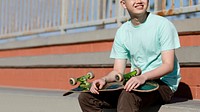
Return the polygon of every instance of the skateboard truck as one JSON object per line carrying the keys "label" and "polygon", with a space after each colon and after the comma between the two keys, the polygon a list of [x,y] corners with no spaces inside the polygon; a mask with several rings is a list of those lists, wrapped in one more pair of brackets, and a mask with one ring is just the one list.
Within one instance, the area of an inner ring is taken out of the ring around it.
{"label": "skateboard truck", "polygon": [[89,89],[91,85],[92,84],[86,81],[89,79],[93,79],[94,78],[94,74],[92,72],[88,72],[87,74],[78,78],[70,78],[69,83],[74,86],[75,84],[76,86],[77,82],[81,82],[80,83],[79,87],[86,89],[84,90],[89,90]]}
{"label": "skateboard truck", "polygon": [[115,80],[119,82],[125,81],[123,82],[125,83],[132,77],[137,76],[141,74],[141,70],[139,68],[135,68],[133,71],[123,75],[120,73],[116,74],[115,76]]}

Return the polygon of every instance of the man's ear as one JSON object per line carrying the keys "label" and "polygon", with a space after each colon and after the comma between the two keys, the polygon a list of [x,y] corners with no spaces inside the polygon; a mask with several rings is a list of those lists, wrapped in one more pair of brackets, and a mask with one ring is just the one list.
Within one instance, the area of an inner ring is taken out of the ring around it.
{"label": "man's ear", "polygon": [[120,3],[123,8],[126,9],[125,0],[120,0]]}

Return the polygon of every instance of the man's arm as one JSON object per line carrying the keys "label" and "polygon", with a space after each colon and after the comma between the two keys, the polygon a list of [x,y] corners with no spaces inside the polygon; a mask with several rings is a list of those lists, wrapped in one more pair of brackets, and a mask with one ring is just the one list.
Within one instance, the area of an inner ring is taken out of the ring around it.
{"label": "man's arm", "polygon": [[124,74],[126,67],[127,60],[125,59],[115,59],[113,71],[112,71],[106,76],[101,79],[103,79],[107,82],[111,82],[115,81],[115,75],[119,73]]}
{"label": "man's arm", "polygon": [[175,51],[173,50],[169,50],[161,52],[162,59],[162,63],[161,66],[151,71],[144,74],[146,78],[146,80],[150,80],[157,79],[173,71],[174,67],[174,61]]}
{"label": "man's arm", "polygon": [[124,88],[125,89],[127,90],[125,91],[131,91],[131,90],[136,88],[145,83],[145,81],[149,80],[158,79],[163,76],[173,71],[174,67],[174,60],[175,52],[176,51],[172,50],[161,51],[162,62],[161,66],[160,66],[157,68],[151,71],[145,73],[139,76],[133,77],[127,82]]}

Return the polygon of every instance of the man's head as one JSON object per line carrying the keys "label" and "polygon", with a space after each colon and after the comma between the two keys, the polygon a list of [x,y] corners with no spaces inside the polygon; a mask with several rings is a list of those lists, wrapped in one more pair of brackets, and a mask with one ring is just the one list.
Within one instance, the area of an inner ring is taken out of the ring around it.
{"label": "man's head", "polygon": [[130,15],[137,15],[144,14],[147,10],[149,4],[149,0],[120,0],[120,2],[123,8],[127,9],[127,11],[128,11]]}

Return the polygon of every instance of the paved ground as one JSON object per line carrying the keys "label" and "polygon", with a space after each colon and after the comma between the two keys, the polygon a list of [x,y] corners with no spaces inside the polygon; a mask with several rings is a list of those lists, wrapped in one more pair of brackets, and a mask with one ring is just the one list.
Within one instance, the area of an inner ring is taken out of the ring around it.
{"label": "paved ground", "polygon": [[0,112],[81,112],[79,105],[78,108],[76,105],[78,104],[76,99],[74,98],[77,97],[77,94],[72,94],[72,95],[68,97],[64,97],[61,95],[65,92],[63,91],[51,91],[33,90],[14,89],[4,88],[0,88]]}
{"label": "paved ground", "polygon": [[[38,90],[19,89],[15,88],[6,88],[0,87],[0,112],[81,112],[80,106],[79,105],[77,99],[78,94],[72,94],[66,97],[62,96],[65,92],[66,91],[58,91]],[[178,99],[173,102],[173,103],[165,105],[152,107],[152,108],[145,109],[145,111],[144,112],[193,112],[200,112],[200,100],[183,100]],[[106,112],[113,112],[113,110],[106,110],[108,111],[103,111]]]}

